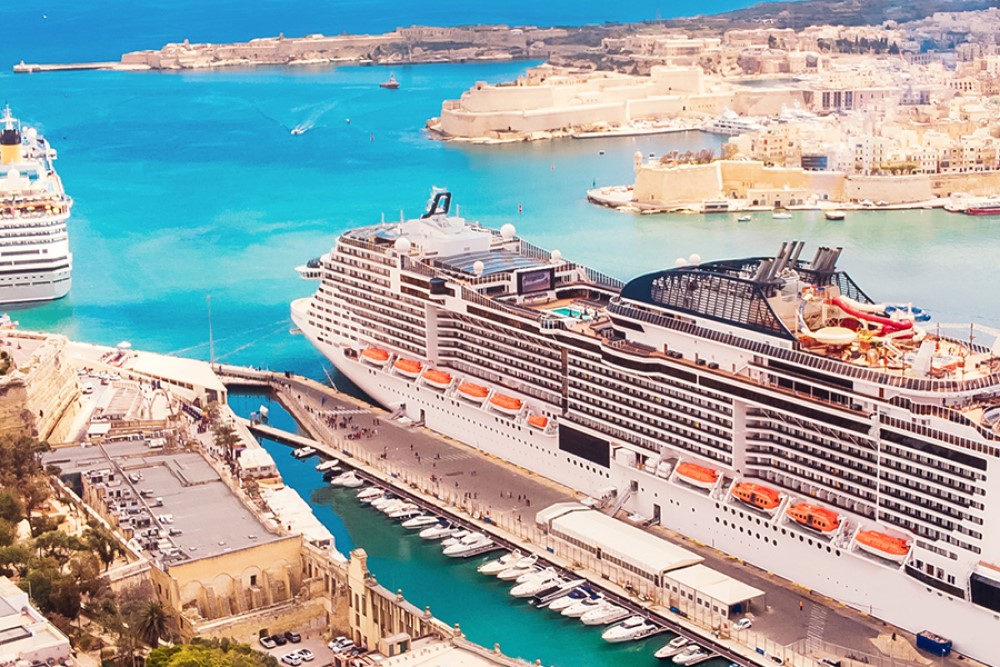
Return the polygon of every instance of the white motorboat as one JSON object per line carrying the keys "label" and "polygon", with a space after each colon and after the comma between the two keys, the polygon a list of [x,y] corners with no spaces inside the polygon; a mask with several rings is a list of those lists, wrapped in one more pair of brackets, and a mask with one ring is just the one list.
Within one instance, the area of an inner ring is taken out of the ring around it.
{"label": "white motorboat", "polygon": [[315,470],[322,472],[335,468],[340,465],[340,461],[337,459],[330,459],[320,463],[315,466]]}
{"label": "white motorboat", "polygon": [[554,599],[548,606],[549,609],[556,612],[561,612],[589,597],[590,595],[584,587],[577,587],[561,597]]}
{"label": "white motorboat", "polygon": [[602,639],[610,643],[617,643],[641,639],[660,629],[660,627],[648,619],[642,616],[634,615],[619,623],[609,628],[602,633]]}
{"label": "white motorboat", "polygon": [[616,622],[622,620],[631,614],[628,610],[604,600],[597,608],[587,612],[579,618],[586,625],[604,625]]}
{"label": "white motorboat", "polygon": [[654,657],[658,659],[665,659],[673,657],[688,645],[690,641],[687,637],[681,636],[677,636],[654,653]]}
{"label": "white motorboat", "polygon": [[342,479],[341,486],[348,488],[359,488],[365,484],[364,480],[356,476],[353,471],[346,474],[348,475]]}
{"label": "white motorboat", "polygon": [[541,566],[537,566],[530,571],[523,574],[514,580],[518,584],[541,578],[550,578],[559,574],[557,573],[553,567],[543,568]]}
{"label": "white motorboat", "polygon": [[586,613],[599,607],[604,600],[603,596],[598,593],[594,593],[589,596],[569,606],[560,613],[564,616],[574,618],[580,618]]}
{"label": "white motorboat", "polygon": [[[405,500],[399,498],[395,498],[377,507],[379,511],[387,515],[403,507],[408,504]],[[372,506],[375,506],[374,502]]]}
{"label": "white motorboat", "polygon": [[384,506],[390,503],[401,500],[399,498],[389,493],[384,493],[383,495],[375,499],[370,503],[373,508],[381,510]]}
{"label": "white motorboat", "polygon": [[486,562],[477,567],[477,572],[487,575],[496,575],[508,568],[515,563],[523,558],[523,554],[518,550],[514,550],[498,558]]}
{"label": "white motorboat", "polygon": [[792,213],[782,212],[776,212],[772,214],[772,219],[781,220],[788,220],[793,218]]}
{"label": "white motorboat", "polygon": [[447,547],[443,550],[443,554],[450,557],[464,557],[478,552],[493,545],[492,540],[482,533],[472,532],[461,539],[455,544]]}
{"label": "white motorboat", "polygon": [[436,516],[427,514],[421,514],[405,520],[400,524],[405,528],[411,529],[424,528],[438,523],[440,519]]}
{"label": "white motorboat", "polygon": [[388,514],[389,518],[400,521],[405,521],[422,515],[422,511],[420,507],[408,504],[400,507]]}
{"label": "white motorboat", "polygon": [[705,660],[711,657],[711,653],[702,647],[695,644],[692,644],[673,657],[673,663],[680,665],[691,665]]}
{"label": "white motorboat", "polygon": [[441,542],[443,547],[448,547],[452,546],[456,544],[461,540],[470,534],[470,531],[464,529],[460,529],[449,537]]}
{"label": "white motorboat", "polygon": [[555,590],[566,582],[554,573],[549,573],[516,585],[509,591],[511,595],[518,598],[531,597],[541,594],[547,590]]}
{"label": "white motorboat", "polygon": [[295,449],[292,453],[293,456],[300,459],[304,459],[316,454],[317,450],[315,448],[307,446]]}
{"label": "white motorboat", "polygon": [[351,480],[351,478],[357,479],[353,471],[349,471],[333,477],[330,481],[330,486],[347,486],[346,482]]}
{"label": "white motorboat", "polygon": [[537,561],[537,556],[533,555],[524,558],[497,574],[498,578],[505,581],[518,579],[521,576],[536,570],[535,565]]}
{"label": "white motorboat", "polygon": [[420,531],[419,538],[430,540],[437,540],[446,538],[450,538],[462,530],[461,528],[454,525],[449,521],[443,520],[436,525],[426,528]]}
{"label": "white motorboat", "polygon": [[374,486],[360,490],[356,496],[359,501],[366,504],[370,504],[377,499],[382,498],[385,494],[385,490]]}

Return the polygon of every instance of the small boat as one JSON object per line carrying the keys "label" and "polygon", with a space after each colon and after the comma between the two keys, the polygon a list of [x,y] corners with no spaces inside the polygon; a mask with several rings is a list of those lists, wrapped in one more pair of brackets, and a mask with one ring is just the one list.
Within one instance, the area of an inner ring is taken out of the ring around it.
{"label": "small boat", "polygon": [[390,519],[402,520],[406,520],[420,516],[422,512],[421,508],[411,503],[404,503],[386,514]]}
{"label": "small boat", "polygon": [[292,129],[291,128],[290,134],[293,135],[300,135],[304,134],[307,130],[306,128],[301,126],[298,126]]}
{"label": "small boat", "polygon": [[590,596],[575,603],[561,611],[561,615],[572,618],[579,618],[588,612],[598,608],[604,601],[603,596],[599,593],[593,592]]}
{"label": "small boat", "polygon": [[509,580],[515,580],[523,575],[535,570],[535,565],[537,561],[537,557],[532,555],[522,559],[496,575],[498,579],[506,581]]}
{"label": "small boat", "polygon": [[458,391],[462,397],[472,401],[482,402],[489,393],[488,389],[484,386],[469,382],[462,382],[458,387]]}
{"label": "small boat", "polygon": [[618,643],[641,639],[660,629],[660,627],[651,621],[641,616],[634,615],[605,630],[602,634],[602,639],[610,643]]}
{"label": "small boat", "polygon": [[493,408],[503,413],[511,415],[515,415],[519,413],[523,407],[523,403],[520,399],[502,394],[494,394],[490,399],[490,403]]}
{"label": "small boat", "polygon": [[323,472],[322,477],[323,481],[328,482],[332,481],[336,477],[342,474],[345,471],[339,466],[337,466],[332,468],[328,469]]}
{"label": "small boat", "polygon": [[494,544],[486,535],[478,532],[473,532],[460,539],[457,543],[444,548],[443,555],[451,557],[464,557],[479,552],[484,549],[490,547]]}
{"label": "small boat", "polygon": [[390,493],[384,493],[382,496],[377,498],[370,503],[372,507],[381,510],[385,506],[390,503],[397,502],[399,498]]}
{"label": "small boat", "polygon": [[320,463],[315,466],[315,470],[323,472],[337,467],[340,465],[340,461],[337,459],[330,459]]}
{"label": "small boat", "polygon": [[331,479],[330,481],[330,485],[348,488],[358,488],[364,485],[365,481],[357,477],[353,471],[349,471]]}
{"label": "small boat", "polygon": [[377,499],[382,498],[385,494],[385,490],[374,486],[360,490],[356,496],[359,501],[366,504],[370,504]]}
{"label": "small boat", "polygon": [[840,516],[835,512],[826,508],[806,503],[799,503],[787,509],[786,514],[800,524],[808,528],[824,533],[833,532],[840,524]]}
{"label": "small boat", "polygon": [[654,653],[654,657],[661,660],[673,657],[688,645],[690,641],[687,637],[681,636],[677,636]]}
{"label": "small boat", "polygon": [[731,490],[732,495],[740,501],[753,507],[766,510],[772,510],[778,507],[780,503],[780,494],[772,488],[751,482],[741,482],[734,485]]}
{"label": "small boat", "polygon": [[394,498],[389,502],[377,508],[382,512],[387,515],[403,507],[410,507],[415,508],[417,506],[401,498]]}
{"label": "small boat", "polygon": [[605,600],[597,608],[587,612],[580,617],[581,622],[587,625],[605,625],[619,621],[631,615],[630,611],[622,607],[613,604]]}
{"label": "small boat", "polygon": [[846,216],[844,212],[838,211],[831,211],[833,210],[824,212],[825,219],[832,221],[840,221],[844,220]]}
{"label": "small boat", "polygon": [[518,550],[514,550],[498,558],[486,562],[477,567],[477,572],[487,575],[496,575],[523,558],[523,554]]}
{"label": "small boat", "polygon": [[540,430],[543,430],[547,428],[549,422],[549,418],[545,416],[541,415],[530,415],[527,421],[529,425]]}
{"label": "small boat", "polygon": [[558,575],[558,573],[553,567],[545,567],[538,565],[523,573],[515,579],[515,583],[519,584],[524,583],[538,579],[542,579],[551,578]]}
{"label": "small boat", "polygon": [[446,520],[442,520],[437,525],[431,526],[422,530],[418,534],[420,538],[430,540],[438,540],[452,537],[463,530]]}
{"label": "small boat", "polygon": [[452,375],[444,371],[433,369],[428,369],[422,375],[424,382],[430,386],[439,389],[446,389],[452,384]]}
{"label": "small boat", "polygon": [[783,212],[774,212],[772,215],[772,219],[779,220],[787,220],[793,217],[791,213]]}
{"label": "small boat", "polygon": [[385,89],[395,90],[399,88],[399,83],[394,77],[394,75],[390,73],[389,79],[379,84],[379,87]]}
{"label": "small boat", "polygon": [[685,482],[694,486],[710,490],[715,486],[719,478],[719,473],[715,470],[707,467],[692,463],[682,463],[676,467],[676,474]]}
{"label": "small boat", "polygon": [[388,363],[389,357],[389,352],[383,349],[374,347],[368,347],[362,352],[361,356],[364,361],[376,366],[384,366]]}
{"label": "small boat", "polygon": [[440,521],[439,517],[427,514],[420,514],[420,515],[410,518],[402,522],[402,527],[409,529],[424,528],[428,526],[435,525]]}
{"label": "small boat", "polygon": [[315,448],[307,446],[295,449],[292,453],[293,456],[300,459],[304,459],[316,454],[317,450]]}
{"label": "small boat", "polygon": [[680,665],[688,665],[695,664],[704,660],[710,657],[711,653],[699,645],[692,644],[673,657],[673,663]]}
{"label": "small boat", "polygon": [[411,378],[415,378],[419,376],[423,368],[423,364],[415,360],[403,358],[398,358],[393,365],[394,369],[400,374]]}
{"label": "small boat", "polygon": [[470,531],[466,529],[460,529],[452,535],[446,539],[441,542],[442,546],[447,547],[451,546],[458,543],[462,539],[470,534]]}
{"label": "small boat", "polygon": [[863,530],[858,532],[855,539],[859,548],[876,556],[897,562],[901,562],[905,560],[910,550],[909,542],[905,539],[892,536],[873,530]]}
{"label": "small boat", "polygon": [[737,217],[737,221],[740,222],[748,222],[752,221],[752,217],[749,215],[741,215]]}

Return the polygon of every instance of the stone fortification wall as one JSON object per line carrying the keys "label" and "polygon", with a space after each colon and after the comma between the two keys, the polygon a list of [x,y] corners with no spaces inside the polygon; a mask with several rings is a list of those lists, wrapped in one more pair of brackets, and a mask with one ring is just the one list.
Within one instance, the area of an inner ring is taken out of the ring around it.
{"label": "stone fortification wall", "polygon": [[861,201],[884,202],[891,204],[901,204],[926,201],[934,197],[931,186],[931,177],[927,174],[917,174],[908,176],[872,176],[852,175],[847,178],[845,193],[845,198],[850,201],[863,202]]}
{"label": "stone fortification wall", "polygon": [[67,363],[65,338],[61,336],[18,331],[0,333],[0,350],[7,351],[13,359],[13,368],[0,378],[0,435],[26,435],[56,443],[64,441],[69,435],[70,427],[81,406],[81,391],[74,368]]}

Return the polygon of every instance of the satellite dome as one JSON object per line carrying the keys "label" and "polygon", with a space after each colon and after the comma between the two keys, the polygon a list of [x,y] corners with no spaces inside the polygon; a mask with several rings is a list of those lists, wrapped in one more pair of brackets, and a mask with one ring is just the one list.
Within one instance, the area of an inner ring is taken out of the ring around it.
{"label": "satellite dome", "polygon": [[686,259],[682,257],[678,257],[675,261],[674,266],[677,268],[682,268],[686,266],[687,266],[687,261]]}
{"label": "satellite dome", "polygon": [[700,254],[694,253],[689,256],[688,261],[692,266],[696,266],[700,264],[701,259]]}
{"label": "satellite dome", "polygon": [[478,260],[473,263],[473,271],[476,276],[480,276],[485,269],[485,265],[483,261]]}
{"label": "satellite dome", "polygon": [[400,254],[407,254],[410,250],[412,246],[411,241],[405,237],[401,237],[396,239],[394,243],[394,249]]}
{"label": "satellite dome", "polygon": [[552,261],[557,262],[561,260],[562,258],[562,254],[560,250],[557,249],[552,251],[550,256]]}
{"label": "satellite dome", "polygon": [[507,223],[502,226],[500,230],[500,234],[503,239],[507,241],[512,240],[516,233],[516,229],[513,224]]}

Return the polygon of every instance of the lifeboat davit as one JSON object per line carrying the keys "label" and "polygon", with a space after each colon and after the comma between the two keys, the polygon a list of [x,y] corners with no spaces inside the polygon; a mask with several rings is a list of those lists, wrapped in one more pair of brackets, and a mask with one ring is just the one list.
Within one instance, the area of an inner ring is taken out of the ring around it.
{"label": "lifeboat davit", "polygon": [[362,359],[376,366],[385,366],[389,359],[389,352],[383,349],[374,347],[367,347],[362,353]]}
{"label": "lifeboat davit", "polygon": [[895,537],[873,530],[861,530],[855,538],[859,548],[882,558],[898,562],[904,561],[910,550],[909,542],[902,538]]}
{"label": "lifeboat davit", "polygon": [[778,507],[780,503],[780,494],[772,488],[751,482],[741,482],[734,485],[731,491],[732,495],[742,502],[753,507],[766,510],[772,510]]}
{"label": "lifeboat davit", "polygon": [[423,364],[414,360],[403,358],[399,358],[393,365],[396,371],[402,375],[413,378],[416,378],[420,373],[423,368]]}
{"label": "lifeboat davit", "polygon": [[682,463],[677,467],[676,472],[686,483],[705,489],[713,489],[719,479],[719,475],[716,470],[703,466],[692,463]]}
{"label": "lifeboat davit", "polygon": [[523,407],[523,403],[520,399],[502,394],[494,394],[490,400],[490,404],[498,411],[511,415],[515,415],[519,413]]}
{"label": "lifeboat davit", "polygon": [[786,513],[792,519],[804,526],[820,532],[827,533],[834,531],[840,524],[840,516],[835,512],[826,508],[806,503],[799,503],[789,508]]}
{"label": "lifeboat davit", "polygon": [[429,369],[423,373],[423,378],[426,384],[439,389],[446,389],[452,384],[452,377],[450,373],[435,369]]}
{"label": "lifeboat davit", "polygon": [[546,428],[549,422],[549,418],[545,416],[541,415],[530,415],[527,420],[529,425],[538,429],[543,430]]}
{"label": "lifeboat davit", "polygon": [[468,382],[462,382],[458,387],[458,391],[462,397],[469,400],[481,402],[489,394],[488,389],[484,386]]}

